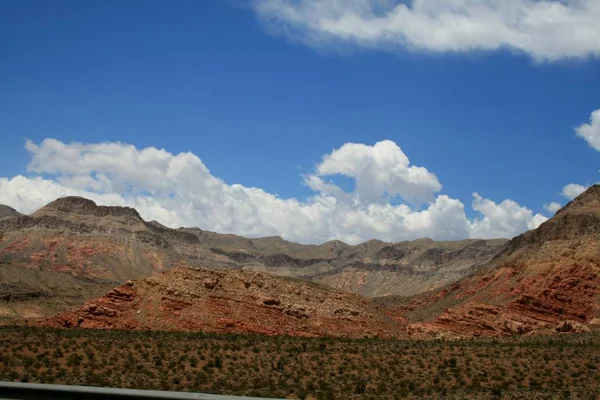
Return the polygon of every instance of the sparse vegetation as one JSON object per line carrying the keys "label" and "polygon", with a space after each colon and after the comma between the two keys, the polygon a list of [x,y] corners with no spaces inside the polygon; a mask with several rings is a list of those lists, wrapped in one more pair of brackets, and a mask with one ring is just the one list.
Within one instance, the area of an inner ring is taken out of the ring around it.
{"label": "sparse vegetation", "polygon": [[194,333],[40,329],[28,327],[1,327],[0,332],[0,380],[202,392],[271,397],[334,399],[457,398],[497,399],[504,398],[552,399],[569,398],[593,399],[600,397],[600,333],[551,337],[527,337],[496,339],[475,339],[451,342],[437,341],[399,341],[375,339],[350,339],[279,337],[240,335],[213,335]]}

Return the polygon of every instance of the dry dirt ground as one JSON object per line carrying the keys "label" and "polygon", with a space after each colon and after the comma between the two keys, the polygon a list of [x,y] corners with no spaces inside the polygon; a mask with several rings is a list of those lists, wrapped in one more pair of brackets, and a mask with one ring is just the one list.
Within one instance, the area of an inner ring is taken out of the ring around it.
{"label": "dry dirt ground", "polygon": [[1,327],[0,332],[0,380],[184,391],[287,398],[330,399],[464,398],[481,399],[591,399],[600,398],[600,333],[492,339],[475,339],[449,342],[439,341],[408,341],[373,339],[355,339],[309,338],[167,332],[76,330],[23,327]]}

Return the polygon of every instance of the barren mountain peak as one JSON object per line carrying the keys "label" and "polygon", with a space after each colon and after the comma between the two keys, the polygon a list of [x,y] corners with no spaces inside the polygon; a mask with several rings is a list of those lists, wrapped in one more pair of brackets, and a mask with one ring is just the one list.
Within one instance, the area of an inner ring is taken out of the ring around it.
{"label": "barren mountain peak", "polygon": [[96,208],[97,204],[93,201],[89,199],[83,197],[77,196],[65,196],[67,197],[58,198],[45,206],[41,209],[55,209],[60,210],[66,212],[78,210],[91,210]]}
{"label": "barren mountain peak", "polygon": [[347,248],[351,246],[344,242],[339,240],[331,240],[320,245],[317,247],[328,248],[336,248],[343,249]]}
{"label": "barren mountain peak", "polygon": [[163,229],[169,229],[168,227],[155,220],[150,220],[152,221],[147,222],[147,224]]}
{"label": "barren mountain peak", "polygon": [[142,219],[136,209],[128,207],[116,206],[99,206],[93,201],[89,199],[77,196],[67,196],[55,200],[34,213],[34,216],[38,216],[50,214],[64,214],[103,217],[118,217],[137,221],[141,223]]}
{"label": "barren mountain peak", "polygon": [[20,213],[13,208],[9,206],[0,204],[0,218],[15,217],[21,216],[24,215]]}
{"label": "barren mountain peak", "polygon": [[558,211],[555,215],[563,215],[569,213],[592,212],[596,213],[600,213],[600,184],[595,184],[590,187],[585,191]]}

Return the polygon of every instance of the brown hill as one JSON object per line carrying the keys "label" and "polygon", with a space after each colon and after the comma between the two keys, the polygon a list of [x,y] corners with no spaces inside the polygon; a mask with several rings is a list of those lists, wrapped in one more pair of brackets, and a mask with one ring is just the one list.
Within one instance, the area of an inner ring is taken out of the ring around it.
{"label": "brown hill", "polygon": [[132,278],[149,276],[155,271],[174,265],[181,257],[164,246],[159,237],[153,237],[135,210],[121,207],[102,207],[89,200],[76,197],[68,197],[54,201],[31,215],[0,219],[0,291],[2,295],[0,302],[0,322],[7,319],[50,315],[74,306],[79,306],[89,299]]}
{"label": "brown hill", "polygon": [[45,320],[41,325],[50,327],[151,330],[173,330],[210,332],[253,333],[273,335],[363,337],[367,336],[400,337],[401,331],[398,324],[383,313],[366,299],[354,294],[341,292],[322,285],[264,274],[242,271],[224,271],[190,268],[174,268],[145,279],[132,281],[110,291],[103,297],[91,301],[79,310]]}
{"label": "brown hill", "polygon": [[516,237],[487,265],[472,275],[444,288],[410,298],[383,298],[376,301],[393,314],[414,323],[411,328],[416,335],[426,332],[448,331],[461,335],[507,335],[533,333],[550,333],[558,331],[586,331],[600,323],[600,185],[595,185],[563,208],[552,218],[536,229]]}
{"label": "brown hill", "polygon": [[[241,269],[297,278],[323,283],[368,297],[390,295],[410,295],[437,288],[461,278],[494,256],[506,244],[504,240],[468,240],[456,242],[435,242],[427,238],[411,242],[389,243],[373,240],[353,247],[339,241],[332,241],[319,245],[304,245],[288,242],[279,237],[249,239],[236,235],[215,233],[193,228],[170,229],[155,221],[145,222],[133,208],[97,206],[93,201],[78,197],[64,197],[56,200],[29,216],[20,215],[0,219],[0,282],[5,283],[2,290],[10,301],[0,301],[0,315],[52,315],[59,305],[78,305],[111,287],[115,287],[131,279],[150,277],[153,273],[179,266],[199,266],[217,269]],[[45,283],[51,274],[56,274],[55,286],[50,287]]]}
{"label": "brown hill", "polygon": [[34,318],[46,315],[56,314],[73,307],[78,307],[91,297],[100,296],[115,285],[113,282],[95,278],[89,278],[68,274],[33,268],[26,264],[0,263],[0,323],[19,323],[24,318]]}
{"label": "brown hill", "polygon": [[20,213],[14,209],[8,206],[0,204],[0,219],[5,218],[16,217],[24,215]]}
{"label": "brown hill", "polygon": [[438,288],[455,281],[471,273],[493,257],[506,243],[505,239],[488,240],[434,241],[430,239],[419,239],[419,240],[396,243],[388,243],[373,241],[354,246],[343,252],[335,262],[337,268],[333,268],[329,271],[310,276],[311,280],[370,297],[390,295],[399,295],[408,296]]}

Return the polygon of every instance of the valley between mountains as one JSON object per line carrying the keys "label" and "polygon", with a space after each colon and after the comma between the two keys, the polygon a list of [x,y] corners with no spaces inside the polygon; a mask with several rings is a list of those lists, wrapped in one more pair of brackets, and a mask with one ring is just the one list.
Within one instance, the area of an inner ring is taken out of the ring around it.
{"label": "valley between mountains", "polygon": [[588,332],[600,325],[600,185],[588,189],[538,228],[511,239],[438,242],[428,239],[394,243],[372,240],[353,247],[337,240],[318,245],[300,245],[275,237],[253,239],[190,228],[171,229],[153,221],[144,221],[133,208],[98,206],[92,200],[76,197],[60,198],[27,216],[9,207],[0,205],[0,321],[4,324],[19,324],[76,329],[166,330],[277,335],[403,338],[460,338],[478,336],[504,336]]}

